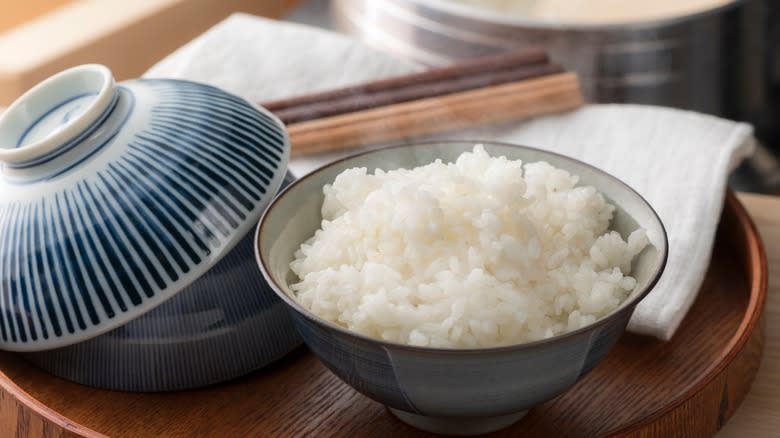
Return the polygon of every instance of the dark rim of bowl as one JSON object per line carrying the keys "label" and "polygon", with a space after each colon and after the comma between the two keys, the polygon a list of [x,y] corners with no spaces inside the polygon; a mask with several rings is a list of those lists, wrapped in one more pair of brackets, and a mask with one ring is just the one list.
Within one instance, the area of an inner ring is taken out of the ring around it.
{"label": "dark rim of bowl", "polygon": [[[357,153],[337,160],[318,168],[293,182],[275,197],[260,219],[255,235],[255,252],[256,260],[264,277],[276,294],[295,311],[307,319],[327,329],[361,341],[386,347],[422,353],[459,354],[474,354],[495,353],[531,349],[565,341],[591,331],[595,328],[609,324],[635,308],[638,303],[647,296],[657,283],[665,269],[668,257],[668,236],[664,225],[657,213],[644,197],[620,179],[594,166],[571,157],[541,149],[504,142],[472,140],[449,140],[445,139],[397,144],[382,148]],[[264,227],[266,219],[281,200],[299,183],[327,169],[358,157],[373,154],[391,149],[415,148],[421,146],[433,146],[443,144],[477,144],[503,146],[528,150],[550,155],[587,167],[605,176],[638,198],[650,211],[661,228],[662,234],[660,261],[644,289],[631,299],[621,303],[621,307],[602,317],[596,321],[583,327],[548,338],[530,342],[482,348],[443,348],[414,346],[378,339],[355,332],[323,319],[302,306],[292,297],[288,295],[270,273],[260,247],[260,242],[264,235]]]}
{"label": "dark rim of bowl", "polygon": [[745,4],[749,0],[735,0],[719,6],[678,15],[647,20],[626,21],[620,22],[588,23],[545,21],[513,16],[496,11],[466,4],[451,3],[444,0],[435,0],[431,2],[424,0],[409,0],[409,3],[460,18],[469,18],[484,24],[495,24],[507,26],[522,26],[527,28],[563,31],[586,31],[633,32],[639,30],[678,25],[715,15],[724,13]]}

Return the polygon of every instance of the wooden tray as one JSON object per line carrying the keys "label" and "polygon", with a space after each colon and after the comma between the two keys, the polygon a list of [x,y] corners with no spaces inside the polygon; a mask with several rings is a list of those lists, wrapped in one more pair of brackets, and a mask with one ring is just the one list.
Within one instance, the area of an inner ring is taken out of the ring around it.
{"label": "wooden tray", "polygon": [[[521,422],[493,436],[545,437],[562,436],[711,436],[729,419],[750,387],[759,365],[763,343],[762,313],[767,289],[766,258],[754,225],[734,194],[729,191],[708,275],[699,297],[674,339],[667,343],[627,333],[606,360],[568,392],[532,410]],[[267,369],[226,384],[200,390],[158,394],[121,393],[95,389],[64,381],[30,366],[16,354],[0,353],[0,436],[145,436],[205,437],[272,436],[426,436],[393,418],[382,406],[353,391],[325,369],[309,351],[303,348]]]}

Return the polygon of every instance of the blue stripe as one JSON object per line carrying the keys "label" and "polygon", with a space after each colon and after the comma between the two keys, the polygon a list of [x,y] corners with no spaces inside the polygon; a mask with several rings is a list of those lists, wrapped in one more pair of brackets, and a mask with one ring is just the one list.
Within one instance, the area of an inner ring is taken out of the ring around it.
{"label": "blue stripe", "polygon": [[71,140],[63,145],[58,147],[46,154],[34,158],[30,160],[16,162],[7,164],[9,168],[16,169],[26,168],[44,164],[55,159],[60,156],[68,152],[77,146],[82,145],[85,140],[114,112],[118,99],[118,94],[114,96],[110,105],[96,121],[92,123]]}
{"label": "blue stripe", "polygon": [[[91,280],[97,293],[106,314],[110,317],[114,317],[115,311],[108,297],[109,291],[114,298],[121,311],[127,311],[127,307],[116,286],[111,278],[110,272],[106,267],[104,260],[97,248],[96,245],[101,242],[101,231],[94,221],[86,220],[85,216],[91,215],[90,208],[81,208],[77,205],[74,206],[77,213],[77,218],[81,225],[79,228],[86,231],[91,229],[92,233],[83,241],[85,251],[83,253],[84,258],[89,260],[89,265],[93,268],[89,270]],[[76,186],[78,193],[78,197],[84,200],[84,193],[82,189],[83,181]],[[75,205],[76,194],[76,190],[70,193],[73,196]],[[98,274],[102,277],[103,282],[98,278]],[[108,291],[104,290],[107,285]],[[93,267],[97,265],[97,270]]]}
{"label": "blue stripe", "polygon": [[[121,161],[117,163],[117,172],[126,180],[137,186],[145,195],[145,201],[151,201],[155,209],[161,213],[158,218],[165,230],[178,244],[185,252],[191,262],[196,265],[201,262],[201,258],[195,248],[193,248],[187,238],[184,237],[173,221],[174,221],[181,227],[185,227],[189,225],[180,218],[171,208],[161,201],[159,196],[155,192],[156,189],[145,184],[137,174],[129,169]],[[192,234],[190,237],[194,239],[194,243],[202,249],[206,248],[204,244],[197,235]],[[183,272],[188,272],[190,265],[182,260],[180,261]],[[150,206],[148,202],[144,202],[148,206]]]}
{"label": "blue stripe", "polygon": [[[98,152],[113,142],[130,116],[135,105],[135,99],[132,93],[127,93],[126,97],[129,101],[129,109],[122,120],[110,134],[100,133],[102,140],[91,152],[78,160],[51,173],[37,178],[16,180],[4,176],[5,182],[14,185],[24,185],[51,180],[79,167],[86,161],[92,158]],[[30,164],[17,163],[13,165],[8,165],[9,168],[22,168],[42,165],[59,157],[73,147],[71,146],[66,149],[59,148],[55,156],[48,156]],[[81,138],[80,140],[73,143],[73,146],[82,144],[87,138]],[[84,137],[95,132],[88,129]],[[109,113],[113,113],[115,105]]]}
{"label": "blue stripe", "polygon": [[[129,237],[127,234],[132,228],[132,224],[127,222],[119,213],[111,199],[115,199],[112,190],[104,180],[96,191],[100,198],[100,202],[96,203],[101,210],[102,216],[108,218],[113,218],[117,223],[116,227],[110,227],[112,232],[121,237],[120,246],[127,242],[131,245],[122,252],[129,253],[127,259],[133,268],[133,271],[137,278],[147,280],[147,286],[143,289],[146,296],[150,298],[155,295],[156,289],[159,290],[166,288],[166,284],[156,266],[149,257],[147,257],[139,241]],[[102,181],[102,174],[98,174]],[[133,261],[139,261],[138,265]]]}
{"label": "blue stripe", "polygon": [[[209,221],[220,234],[224,237],[230,236],[230,227],[229,223],[223,223],[223,219],[219,216],[213,203],[209,200],[208,193],[204,192],[201,187],[191,181],[189,176],[186,172],[182,172],[175,164],[171,165],[166,158],[155,154],[134,144],[131,144],[131,156],[140,158],[139,154],[143,154],[143,158],[147,160],[146,164],[163,172],[171,187],[179,193],[183,198],[190,202],[198,208],[202,216]],[[210,211],[213,208],[215,212]]]}
{"label": "blue stripe", "polygon": [[15,259],[13,270],[14,279],[11,284],[11,293],[14,313],[17,320],[17,324],[20,331],[19,335],[22,342],[25,342],[29,337],[33,340],[37,339],[37,334],[33,333],[28,324],[27,312],[28,304],[23,296],[24,277],[20,274],[27,261],[25,256],[22,252],[23,248],[22,242],[24,230],[23,224],[26,222],[29,208],[29,203],[22,206],[20,221],[21,226],[17,226],[14,240],[16,251],[20,256]]}
{"label": "blue stripe", "polygon": [[[64,204],[64,209],[62,203],[58,202],[60,220],[63,224],[63,229],[68,229],[65,224],[65,218],[70,226],[70,231],[65,239],[65,250],[71,262],[76,264],[75,274],[77,291],[85,296],[94,294],[99,292],[92,289],[87,281],[92,273],[86,266],[82,257],[81,258],[83,245],[78,229],[73,218],[73,209],[70,204],[70,192],[64,192],[62,197]],[[84,300],[84,304],[86,308],[89,318],[93,325],[97,325],[100,321],[95,303],[90,300]],[[88,291],[90,294],[83,294],[83,291]],[[54,197],[59,201],[58,196]]]}
{"label": "blue stripe", "polygon": [[[187,123],[202,135],[206,135],[216,130],[221,134],[225,134],[230,140],[239,142],[243,149],[268,160],[272,162],[281,160],[281,154],[273,149],[262,149],[258,151],[257,144],[276,145],[280,148],[284,144],[282,140],[269,135],[269,128],[264,126],[256,119],[243,123],[256,132],[247,133],[245,129],[240,129],[235,120],[236,113],[207,112],[208,107],[200,107],[192,105],[193,110],[184,112],[182,108],[176,110],[172,109],[167,110],[163,109],[153,111],[156,116],[154,120],[163,125],[169,121],[175,121]],[[197,108],[201,108],[201,112],[193,111]]]}
{"label": "blue stripe", "polygon": [[[265,194],[265,187],[271,182],[280,163],[280,160],[269,161],[257,159],[257,156],[240,150],[242,140],[238,138],[232,138],[228,136],[221,138],[211,131],[199,128],[199,126],[183,124],[171,118],[164,124],[154,120],[149,124],[156,129],[166,129],[171,135],[184,136],[189,132],[196,132],[204,138],[201,147],[217,155],[224,157],[225,161],[231,163],[231,167],[237,172],[241,172],[242,180],[251,180],[256,184],[261,194]],[[229,138],[232,143],[226,144],[223,138]],[[252,169],[255,173],[248,172],[244,169]]]}
{"label": "blue stripe", "polygon": [[31,124],[27,128],[22,134],[16,144],[16,148],[22,147],[25,139],[29,135],[30,131],[49,115],[63,106],[75,100],[91,95],[97,95],[98,93],[91,92],[87,92],[69,98],[57,104],[40,116]]}
{"label": "blue stripe", "polygon": [[[101,131],[99,122],[56,151],[26,163],[16,163],[14,169],[62,160],[55,172],[32,179],[9,181],[11,175],[2,175],[8,183],[19,185],[51,180],[73,170],[105,148],[117,146],[118,158],[110,158],[96,173],[37,200],[0,203],[0,313],[0,335],[5,342],[16,343],[77,333],[127,312],[170,287],[184,275],[213,259],[213,253],[254,213],[258,202],[268,195],[270,183],[278,178],[286,141],[276,122],[244,101],[207,86],[163,80],[141,81],[143,86],[155,88],[158,101],[142,131],[133,134],[128,145],[115,144],[135,108],[133,89],[119,86],[115,101],[103,117],[111,118],[111,132]],[[84,157],[64,153],[79,144],[90,145]]]}
{"label": "blue stripe", "polygon": [[[189,216],[193,224],[197,224],[196,229],[204,232],[208,240],[213,241],[213,246],[220,246],[221,242],[212,229],[213,228],[225,237],[229,235],[229,228],[221,222],[217,216],[213,215],[197,195],[193,193],[190,186],[180,184],[181,178],[172,170],[173,177],[166,173],[170,169],[163,167],[146,152],[134,150],[127,154],[128,159],[136,160],[142,166],[149,169],[154,169],[158,171],[155,174],[160,183],[159,188],[167,193],[170,193],[169,197],[176,200],[176,204],[184,206],[185,201],[193,206],[197,212],[191,212]],[[207,220],[212,227],[206,227],[202,220],[203,219]],[[148,157],[143,157],[138,154],[144,154]]]}
{"label": "blue stripe", "polygon": [[50,290],[43,287],[49,285],[48,278],[49,268],[47,263],[46,256],[48,249],[44,244],[44,219],[43,212],[45,203],[41,200],[34,205],[34,213],[35,223],[33,229],[34,239],[32,243],[35,250],[35,266],[33,270],[35,283],[35,291],[42,296],[48,319],[43,323],[50,322],[55,337],[62,336],[61,319],[61,312],[58,311],[58,307]]}
{"label": "blue stripe", "polygon": [[139,134],[138,141],[139,148],[147,149],[155,155],[158,161],[164,162],[169,166],[171,171],[184,179],[196,193],[200,194],[201,198],[211,205],[228,224],[231,229],[237,228],[238,222],[228,211],[228,209],[239,210],[235,206],[225,199],[225,195],[205,178],[200,173],[201,169],[197,161],[191,160],[186,154],[172,149],[163,144],[157,144],[153,141],[148,141]]}
{"label": "blue stripe", "polygon": [[[224,174],[237,174],[238,178],[234,178],[234,182],[246,193],[256,201],[259,200],[264,192],[262,188],[270,183],[268,178],[260,174],[253,175],[240,167],[247,166],[247,161],[252,165],[254,161],[251,156],[231,154],[210,141],[205,141],[200,144],[198,148],[190,148],[191,143],[184,141],[181,137],[184,133],[176,129],[168,128],[168,134],[159,135],[160,138],[166,139],[174,145],[183,149],[189,149],[188,152],[210,162]],[[258,163],[260,167],[265,165]],[[159,132],[155,130],[155,135]],[[258,188],[261,190],[254,190]]]}
{"label": "blue stripe", "polygon": [[[128,154],[124,156],[120,165],[127,166],[129,172],[133,172],[137,175],[139,184],[144,185],[157,208],[169,215],[176,224],[190,234],[193,241],[198,247],[200,253],[208,255],[212,252],[208,242],[213,242],[215,238],[213,232],[200,221],[197,215],[185,205],[181,198],[177,197],[163,184],[155,185],[156,191],[145,182],[143,178],[148,179],[150,184],[160,181],[144,167],[143,162]],[[190,228],[194,222],[204,225],[195,229]],[[200,263],[200,257],[192,259],[196,263]],[[217,241],[214,246],[219,246]]]}
{"label": "blue stripe", "polygon": [[64,216],[60,205],[58,193],[54,196],[54,204],[50,210],[49,224],[53,224],[52,229],[56,229],[56,238],[54,239],[57,243],[55,246],[57,254],[57,260],[60,270],[66,278],[66,282],[69,302],[72,309],[74,310],[76,321],[80,330],[83,330],[87,328],[85,315],[86,311],[80,304],[76,294],[80,294],[82,289],[79,289],[76,276],[76,270],[71,265],[71,259],[68,255],[67,245],[69,241],[67,236],[69,235],[66,231],[63,218]]}
{"label": "blue stripe", "polygon": [[[239,108],[250,108],[255,109],[244,100],[240,98],[222,93],[215,93],[207,91],[193,92],[182,88],[176,95],[177,98],[186,104],[190,104],[194,102],[199,102],[206,107],[210,107],[210,102],[215,101],[222,101],[229,102]],[[284,145],[284,138],[280,130],[276,121],[269,116],[260,112],[251,115],[253,115],[265,128],[266,134],[274,140],[269,142],[269,146],[273,147],[280,153],[284,153],[283,143]]]}
{"label": "blue stripe", "polygon": [[[233,186],[233,182],[228,180],[208,166],[204,166],[202,160],[196,159],[191,151],[177,147],[173,144],[169,144],[170,138],[154,139],[153,135],[160,136],[164,132],[152,129],[149,133],[137,136],[139,140],[144,140],[138,144],[155,148],[173,158],[185,168],[192,172],[194,178],[198,179],[198,183],[218,198],[239,220],[234,219],[234,215],[225,215],[232,227],[236,228],[240,222],[246,219],[245,213],[251,209],[253,204],[241,195],[237,189]],[[213,160],[208,160],[213,167]],[[243,204],[243,208],[239,207],[238,203]],[[228,192],[229,196],[224,193]]]}
{"label": "blue stripe", "polygon": [[[56,319],[56,313],[52,308],[50,300],[48,296],[44,297],[42,291],[40,283],[40,276],[42,264],[42,258],[41,249],[38,233],[39,209],[40,203],[34,203],[31,219],[28,223],[28,227],[27,250],[29,255],[27,264],[30,290],[29,291],[30,296],[34,301],[44,340],[49,338],[47,324],[51,324],[56,336],[62,335],[58,323],[53,323]],[[42,304],[46,310],[47,316],[43,317]]]}
{"label": "blue stripe", "polygon": [[[130,221],[128,225],[137,231],[142,240],[162,267],[170,280],[175,281],[179,280],[179,275],[169,254],[171,249],[171,242],[152,221],[153,213],[146,208],[142,203],[138,203],[134,196],[134,188],[128,185],[117,176],[112,163],[106,171],[99,175],[106,185],[114,200],[121,206],[124,213]],[[166,281],[161,288],[168,286]]]}
{"label": "blue stripe", "polygon": [[[257,177],[261,178],[262,186],[267,186],[273,178],[275,174],[274,170],[277,169],[281,161],[279,158],[270,156],[264,153],[258,153],[254,154],[249,151],[257,147],[257,143],[251,143],[244,137],[240,137],[229,131],[218,130],[213,126],[207,130],[200,125],[192,124],[188,125],[180,123],[180,118],[165,116],[160,116],[150,123],[153,128],[160,129],[167,129],[173,134],[178,134],[181,132],[172,128],[175,126],[182,126],[182,128],[192,132],[196,132],[207,140],[216,141],[220,141],[220,137],[216,135],[217,131],[222,137],[223,148],[230,146],[236,155],[241,156],[245,161],[244,166],[250,165],[253,170],[258,172]],[[224,139],[228,139],[231,143],[225,144]]]}
{"label": "blue stripe", "polygon": [[[12,274],[11,266],[15,258],[11,257],[4,257],[0,262],[2,265],[2,289],[1,293],[3,308],[3,321],[4,327],[7,326],[10,338],[13,342],[17,342],[16,326],[13,323],[13,303],[11,298],[12,280],[11,278]],[[14,225],[18,223],[18,212],[20,208],[20,203],[14,203],[10,205],[9,212],[6,214],[8,226],[4,231],[2,249],[12,248]]]}
{"label": "blue stripe", "polygon": [[[204,154],[196,149],[188,150],[188,143],[179,141],[174,137],[171,137],[161,132],[155,131],[148,133],[148,141],[154,142],[156,146],[164,148],[172,153],[176,153],[184,159],[191,165],[201,162],[201,169],[208,179],[216,182],[218,187],[223,187],[230,195],[230,199],[240,204],[243,208],[232,205],[232,201],[224,200],[238,216],[241,220],[245,220],[244,211],[251,211],[254,203],[260,197],[251,195],[254,199],[247,198],[238,188],[242,188],[244,192],[251,191],[246,184],[241,183],[236,177],[229,180],[223,177],[222,174],[229,174],[233,173],[231,169],[222,166],[218,160],[211,157],[207,154]],[[212,168],[222,169],[222,172],[215,172]],[[202,166],[207,163],[210,166]]]}
{"label": "blue stripe", "polygon": [[[12,207],[12,204],[7,204],[5,205],[0,205],[0,244],[2,247],[6,247],[7,234],[6,231],[10,223],[10,211]],[[4,309],[8,308],[5,304],[6,300],[3,291],[7,290],[6,275],[4,275],[5,269],[3,261],[0,259],[0,309]],[[3,321],[0,321],[0,335],[6,343],[9,339],[9,335],[5,315],[3,315]]]}
{"label": "blue stripe", "polygon": [[[82,232],[87,230],[84,224],[79,220],[80,214],[80,209],[74,196],[72,191],[63,192],[63,197],[67,210],[68,218],[73,231],[69,237],[75,250],[76,256],[75,260],[78,265],[83,277],[83,285],[82,287],[90,291],[90,295],[97,295],[98,299],[102,305],[104,311],[108,313],[106,309],[108,307],[105,293],[96,277],[95,271],[92,267],[91,261],[87,252],[86,247],[89,240],[82,237]],[[91,315],[94,324],[98,324],[99,318],[97,311],[97,307],[94,308],[95,313]]]}
{"label": "blue stripe", "polygon": [[[154,296],[154,290],[147,275],[139,264],[133,263],[134,255],[141,260],[148,261],[134,245],[136,241],[130,240],[132,248],[130,248],[123,243],[123,239],[127,239],[124,229],[121,225],[116,227],[111,219],[103,219],[102,224],[106,229],[106,234],[111,241],[112,253],[120,255],[116,258],[124,269],[121,268],[123,284],[130,283],[133,287],[126,287],[125,291],[129,296],[132,303],[137,305],[143,302],[139,292],[143,292],[145,296],[150,297]],[[107,203],[103,191],[97,188],[85,183],[89,198],[96,207],[99,217],[104,218],[114,217],[108,211],[113,209]],[[159,279],[159,285],[163,281],[152,265],[151,275],[155,280]],[[139,291],[133,282],[133,278],[138,283]],[[95,194],[99,194],[102,198],[98,199]]]}
{"label": "blue stripe", "polygon": [[[261,131],[264,135],[264,139],[270,147],[280,154],[284,154],[284,147],[285,139],[277,121],[264,113],[259,112],[244,100],[233,96],[223,96],[218,94],[202,93],[197,92],[193,93],[186,90],[182,90],[175,96],[181,103],[177,108],[199,107],[208,112],[214,106],[220,109],[220,103],[226,103],[225,107],[230,107],[233,113],[246,116],[242,124],[250,123],[252,127]],[[157,108],[166,108],[164,104]]]}
{"label": "blue stripe", "polygon": [[22,253],[21,256],[22,264],[20,265],[19,276],[20,281],[19,286],[19,293],[24,304],[22,311],[28,324],[32,339],[37,340],[39,336],[43,336],[41,324],[39,324],[41,315],[38,315],[39,311],[35,297],[32,296],[32,280],[30,268],[32,261],[32,255],[29,249],[30,231],[30,224],[33,220],[32,216],[33,204],[26,204],[24,225],[21,229],[21,234],[20,243]]}
{"label": "blue stripe", "polygon": [[[167,274],[168,278],[174,281],[178,279],[178,275],[170,262],[162,252],[162,248],[157,243],[151,234],[151,230],[145,225],[143,220],[134,206],[128,203],[118,191],[125,189],[113,177],[113,173],[106,171],[98,174],[112,200],[116,201],[129,222],[120,219],[120,226],[128,230],[133,229],[137,230],[143,242],[138,242],[132,239],[127,239],[134,246],[135,251],[142,255],[144,253],[139,244],[143,243],[149,250],[159,263],[163,271]],[[148,271],[152,273],[158,288],[163,289],[167,286],[167,282],[157,270],[155,264],[149,259],[141,255],[142,259]],[[107,202],[108,207],[115,211],[111,202]],[[110,175],[111,180],[107,179]],[[118,218],[118,214],[114,213]]]}
{"label": "blue stripe", "polygon": [[174,262],[183,273],[189,272],[189,266],[185,261],[180,251],[176,248],[175,237],[167,233],[162,229],[165,228],[164,218],[157,214],[142,214],[145,212],[151,212],[145,199],[145,190],[141,189],[132,179],[124,176],[114,162],[109,165],[110,171],[106,173],[111,176],[118,185],[124,188],[124,192],[130,205],[134,206],[135,210],[140,213],[138,217],[151,233],[144,233],[153,235],[156,239],[149,241],[159,243],[162,251],[154,251],[161,256],[163,251],[166,253],[160,260],[166,268],[172,281],[178,280],[179,274],[174,266]]}
{"label": "blue stripe", "polygon": [[50,219],[50,214],[47,213],[47,203],[43,200],[42,205],[43,239],[43,247],[45,251],[47,268],[45,268],[51,277],[51,281],[47,283],[57,300],[56,304],[62,313],[67,331],[70,333],[75,333],[74,327],[69,308],[65,301],[62,290],[57,267],[53,258],[53,251],[57,244],[52,238],[52,225]]}
{"label": "blue stripe", "polygon": [[160,114],[170,111],[179,111],[184,106],[198,110],[198,116],[204,116],[208,117],[213,114],[231,114],[234,118],[228,122],[234,126],[247,126],[256,132],[249,133],[249,137],[257,139],[254,135],[263,135],[263,140],[273,147],[269,152],[279,155],[283,153],[284,138],[280,133],[279,126],[276,121],[256,110],[244,102],[233,101],[215,96],[198,95],[189,97],[185,95],[180,95],[180,101],[176,105],[162,104],[155,107],[152,111]]}

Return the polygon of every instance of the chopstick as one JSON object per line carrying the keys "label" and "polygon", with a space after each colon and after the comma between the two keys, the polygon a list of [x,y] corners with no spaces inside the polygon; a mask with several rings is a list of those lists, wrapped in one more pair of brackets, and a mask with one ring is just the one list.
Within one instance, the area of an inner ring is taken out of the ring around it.
{"label": "chopstick", "polygon": [[[531,48],[523,50],[465,61],[457,64],[370,82],[343,88],[265,103],[262,106],[275,113],[286,123],[293,122],[284,117],[285,112],[323,103],[332,103],[359,97],[369,97],[381,93],[399,92],[410,87],[419,87],[440,84],[466,78],[472,78],[486,74],[515,71],[519,68],[549,64],[546,52],[540,49]],[[417,88],[426,95],[416,96],[408,93],[411,101],[415,97],[432,97],[434,92],[427,89]],[[483,86],[497,85],[497,81]],[[405,100],[400,99],[391,103],[400,103]],[[465,91],[465,88],[456,91]]]}
{"label": "chopstick", "polygon": [[293,146],[291,155],[299,156],[336,150],[358,146],[387,142],[463,128],[495,123],[574,109],[582,105],[583,101],[576,75],[572,73],[562,73],[541,78],[510,83],[382,107],[288,125],[288,131]]}
{"label": "chopstick", "polygon": [[323,100],[295,107],[286,108],[275,112],[286,124],[296,123],[384,106],[439,96],[538,77],[563,72],[562,68],[556,65],[548,64],[522,66],[518,68],[506,71],[489,72],[471,76],[453,78],[434,83],[412,84],[400,88],[376,91],[369,94],[361,94],[329,100]]}
{"label": "chopstick", "polygon": [[372,144],[398,141],[407,138],[574,109],[584,104],[576,76],[571,73],[563,73],[560,67],[549,62],[546,52],[537,48],[478,59],[454,65],[367,83],[345,88],[262,104],[272,111],[287,125],[292,144],[292,155],[298,156]]}

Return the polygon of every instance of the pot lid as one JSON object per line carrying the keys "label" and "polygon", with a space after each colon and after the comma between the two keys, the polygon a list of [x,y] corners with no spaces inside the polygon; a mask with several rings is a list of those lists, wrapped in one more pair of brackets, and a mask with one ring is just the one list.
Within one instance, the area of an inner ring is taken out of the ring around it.
{"label": "pot lid", "polygon": [[105,66],[89,65],[69,69],[42,82],[17,100],[0,118],[0,350],[37,351],[61,347],[97,336],[145,313],[190,285],[227,254],[254,226],[282,182],[287,167],[290,145],[282,123],[271,113],[236,96],[207,85],[185,81],[156,79],[137,80],[116,84]]}

